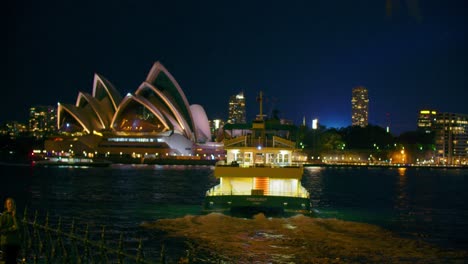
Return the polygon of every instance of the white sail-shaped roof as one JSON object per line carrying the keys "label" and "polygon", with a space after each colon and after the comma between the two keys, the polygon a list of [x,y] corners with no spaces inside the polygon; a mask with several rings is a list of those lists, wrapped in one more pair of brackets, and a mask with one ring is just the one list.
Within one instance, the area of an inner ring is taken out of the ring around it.
{"label": "white sail-shaped roof", "polygon": [[174,78],[160,62],[154,63],[145,80],[137,89],[134,95],[130,94],[122,98],[120,94],[110,82],[99,74],[94,74],[92,94],[79,92],[75,105],[67,104],[59,104],[57,124],[59,128],[63,127],[64,122],[72,122],[73,129],[81,130],[85,133],[102,130],[109,130],[127,132],[150,133],[164,133],[169,132],[179,134],[194,142],[199,141],[204,142],[210,139],[210,130],[207,117],[203,108],[198,105],[189,105],[186,97],[180,86]]}
{"label": "white sail-shaped roof", "polygon": [[193,118],[192,118],[189,104],[187,99],[183,91],[178,83],[169,71],[158,61],[153,64],[153,66],[147,76],[145,82],[157,88],[165,97],[169,98],[173,105],[177,107],[178,110],[184,119],[187,123],[191,132],[194,130]]}
{"label": "white sail-shaped roof", "polygon": [[104,111],[99,103],[96,98],[92,97],[92,95],[85,93],[80,92],[77,99],[76,106],[78,108],[85,110],[85,109],[93,116],[91,117],[97,119],[98,122],[99,120],[99,127],[96,127],[92,129],[95,130],[106,129],[109,125],[110,121],[105,118]]}
{"label": "white sail-shaped roof", "polygon": [[201,105],[195,104],[190,106],[195,126],[195,131],[197,138],[198,142],[203,142],[210,141],[211,137],[211,132],[208,119],[205,111]]}
{"label": "white sail-shaped roof", "polygon": [[[112,128],[119,130],[139,132],[147,132],[151,131],[156,132],[164,132],[172,129],[161,112],[145,98],[137,95],[128,94],[121,102],[112,122]],[[144,107],[144,113],[141,113],[138,108],[139,106]],[[134,103],[133,110],[132,107],[131,103]],[[129,115],[132,119],[128,119]],[[128,125],[124,125],[124,123],[128,123]]]}
{"label": "white sail-shaped roof", "polygon": [[66,112],[69,116],[70,116],[78,123],[79,123],[82,128],[83,132],[90,133],[92,129],[92,125],[90,119],[83,113],[82,109],[75,106],[76,105],[68,104],[60,104],[59,102],[57,112],[58,127],[60,128],[66,120],[63,118]]}
{"label": "white sail-shaped roof", "polygon": [[109,124],[113,117],[118,107],[122,100],[122,96],[120,94],[113,85],[109,81],[99,74],[95,74],[93,82],[93,89],[92,96],[99,102],[108,124]]}
{"label": "white sail-shaped roof", "polygon": [[152,85],[146,82],[143,82],[135,93],[135,94],[146,98],[152,103],[159,107],[163,111],[167,114],[165,116],[177,122],[172,124],[175,127],[179,127],[179,133],[183,134],[190,139],[193,139],[193,133],[189,124],[192,123],[192,120],[185,120],[183,113],[179,112],[180,108],[174,102],[158,89]]}

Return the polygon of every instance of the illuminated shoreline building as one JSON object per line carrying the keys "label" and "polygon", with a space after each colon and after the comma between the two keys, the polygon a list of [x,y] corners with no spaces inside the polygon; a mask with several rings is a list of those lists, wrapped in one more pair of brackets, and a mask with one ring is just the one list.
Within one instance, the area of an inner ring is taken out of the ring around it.
{"label": "illuminated shoreline building", "polygon": [[0,135],[4,136],[7,135],[11,137],[9,138],[15,138],[19,136],[27,134],[29,132],[29,128],[26,124],[15,121],[10,121],[0,125]]}
{"label": "illuminated shoreline building", "polygon": [[231,96],[229,102],[229,114],[227,123],[234,124],[245,124],[246,122],[246,109],[245,98],[243,92],[240,92],[239,94]]}
{"label": "illuminated shoreline building", "polygon": [[369,103],[368,91],[365,87],[359,86],[352,89],[352,101],[351,99],[352,106],[352,125],[355,126],[365,127],[368,125]]}
{"label": "illuminated shoreline building", "polygon": [[435,127],[436,119],[437,115],[437,111],[433,110],[421,110],[419,113],[418,119],[417,126],[418,129],[423,131],[428,134],[433,132]]}
{"label": "illuminated shoreline building", "polygon": [[171,156],[191,156],[203,151],[203,145],[211,140],[211,132],[207,116],[202,106],[195,104],[189,105],[187,98],[176,80],[160,62],[155,62],[146,78],[134,93],[122,97],[112,84],[99,74],[95,74],[93,84],[92,94],[81,92],[79,93],[75,104],[58,104],[57,126],[59,130],[59,134],[48,139],[45,143],[46,151],[58,153],[63,151],[72,154],[91,156],[105,153],[106,156],[119,155],[129,155],[133,157],[156,156],[162,157]]}
{"label": "illuminated shoreline building", "polygon": [[452,165],[468,165],[468,114],[442,113],[438,113],[434,127],[436,148],[436,155],[438,159],[438,163]]}
{"label": "illuminated shoreline building", "polygon": [[56,108],[53,106],[34,106],[30,107],[28,124],[30,134],[34,136],[39,138],[55,132],[56,132]]}

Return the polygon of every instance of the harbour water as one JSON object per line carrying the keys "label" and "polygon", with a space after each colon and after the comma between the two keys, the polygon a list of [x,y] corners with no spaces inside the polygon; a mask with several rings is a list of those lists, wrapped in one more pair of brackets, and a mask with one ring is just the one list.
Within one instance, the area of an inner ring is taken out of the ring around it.
{"label": "harbour water", "polygon": [[103,225],[110,234],[107,239],[115,241],[118,234],[123,234],[127,242],[132,245],[142,238],[145,258],[157,260],[163,243],[167,251],[167,261],[176,263],[189,247],[199,252],[198,262],[216,263],[216,258],[229,262],[286,263],[313,262],[319,260],[325,262],[379,262],[383,260],[394,262],[416,261],[429,262],[445,261],[462,263],[468,254],[468,170],[464,169],[324,167],[306,167],[302,185],[309,190],[315,213],[313,217],[268,218],[260,215],[248,220],[219,215],[202,215],[201,208],[205,191],[217,183],[211,166],[113,165],[107,168],[57,167],[49,168],[1,164],[0,169],[0,199],[9,196],[16,198],[19,213],[26,207],[30,212],[38,211],[40,215],[49,214],[52,223],[60,216],[63,222],[76,221],[77,225],[89,225],[91,229],[100,230]]}

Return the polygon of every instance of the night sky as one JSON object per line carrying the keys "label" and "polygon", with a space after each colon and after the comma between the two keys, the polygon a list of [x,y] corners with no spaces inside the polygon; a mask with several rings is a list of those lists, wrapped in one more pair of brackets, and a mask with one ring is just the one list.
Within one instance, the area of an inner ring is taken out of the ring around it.
{"label": "night sky", "polygon": [[254,99],[260,90],[265,96],[264,112],[269,115],[276,108],[281,117],[301,124],[304,115],[310,125],[311,118],[318,118],[320,123],[329,127],[345,127],[351,125],[351,89],[359,84],[368,88],[370,100],[370,124],[385,126],[390,121],[391,131],[397,135],[404,131],[415,130],[419,110],[429,108],[444,112],[468,114],[467,61],[468,57],[467,26],[468,4],[465,0],[429,1],[406,0],[324,1],[109,1],[33,1],[11,1],[2,8],[2,27],[6,27],[3,45],[7,46],[2,65],[2,85],[3,101],[0,105],[0,122],[14,120],[27,121],[29,107],[33,105],[54,105],[60,103],[75,103],[79,91],[91,93],[94,72],[101,74],[114,84],[122,94],[133,93],[144,80],[154,62],[160,60],[181,85],[190,104],[201,104],[210,119],[227,117],[229,96],[243,91],[247,99],[248,118],[252,119],[259,111]]}

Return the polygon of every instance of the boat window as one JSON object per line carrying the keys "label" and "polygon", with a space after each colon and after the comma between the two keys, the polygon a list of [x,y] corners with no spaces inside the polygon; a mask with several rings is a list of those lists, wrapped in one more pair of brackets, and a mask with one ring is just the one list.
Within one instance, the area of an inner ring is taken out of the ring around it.
{"label": "boat window", "polygon": [[275,163],[275,154],[273,153],[267,153],[266,156],[266,163],[268,164]]}
{"label": "boat window", "polygon": [[264,157],[265,157],[263,153],[256,153],[255,160],[255,164],[264,164]]}
{"label": "boat window", "polygon": [[239,160],[240,154],[241,153],[236,152],[232,154],[234,155],[233,160],[235,161]]}
{"label": "boat window", "polygon": [[289,164],[290,162],[289,157],[290,157],[288,153],[279,153],[277,156],[277,160],[276,158],[277,163],[282,164]]}
{"label": "boat window", "polygon": [[245,152],[244,155],[244,164],[250,164],[252,161],[252,152]]}

